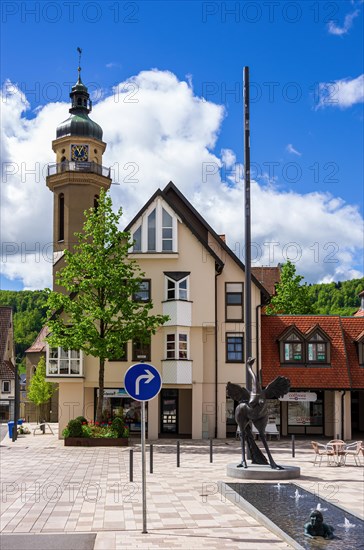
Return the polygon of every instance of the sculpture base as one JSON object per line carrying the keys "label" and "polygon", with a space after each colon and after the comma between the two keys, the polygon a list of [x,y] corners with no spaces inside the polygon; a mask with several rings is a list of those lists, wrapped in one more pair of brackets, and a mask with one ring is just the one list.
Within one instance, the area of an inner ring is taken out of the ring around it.
{"label": "sculpture base", "polygon": [[256,464],[248,465],[248,468],[237,467],[236,463],[227,464],[227,475],[234,478],[243,479],[270,480],[283,480],[299,478],[300,476],[300,468],[295,466],[282,465],[283,470],[274,470],[268,465],[260,465]]}

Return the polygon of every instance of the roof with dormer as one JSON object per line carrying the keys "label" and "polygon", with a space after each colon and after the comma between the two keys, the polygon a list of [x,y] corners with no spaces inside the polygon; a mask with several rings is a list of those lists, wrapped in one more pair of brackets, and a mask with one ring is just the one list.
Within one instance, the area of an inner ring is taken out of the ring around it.
{"label": "roof with dormer", "polygon": [[[292,389],[334,389],[338,390],[351,389],[364,389],[364,367],[359,365],[358,344],[358,339],[364,330],[364,318],[342,317],[336,315],[262,315],[261,324],[261,360],[262,380],[264,387],[278,375],[285,376],[290,379]],[[295,327],[306,339],[315,329],[319,329],[327,336],[331,349],[330,365],[282,365],[280,359],[280,348],[279,341],[291,327]]]}

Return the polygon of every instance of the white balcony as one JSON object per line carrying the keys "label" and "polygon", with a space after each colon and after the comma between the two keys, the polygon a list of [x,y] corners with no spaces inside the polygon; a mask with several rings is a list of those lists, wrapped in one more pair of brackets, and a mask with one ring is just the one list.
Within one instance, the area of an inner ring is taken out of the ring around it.
{"label": "white balcony", "polygon": [[171,318],[163,326],[192,326],[192,302],[188,301],[180,300],[172,300],[163,302],[163,315],[167,315]]}
{"label": "white balcony", "polygon": [[162,376],[163,384],[192,384],[192,361],[184,360],[163,360],[162,363]]}

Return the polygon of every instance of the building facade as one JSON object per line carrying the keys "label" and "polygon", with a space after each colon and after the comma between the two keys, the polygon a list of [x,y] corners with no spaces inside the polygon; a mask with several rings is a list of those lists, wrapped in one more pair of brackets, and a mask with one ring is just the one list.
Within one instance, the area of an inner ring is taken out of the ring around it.
{"label": "building facade", "polygon": [[[105,420],[123,412],[127,415],[132,433],[140,431],[140,406],[126,394],[123,383],[126,370],[142,358],[156,367],[161,373],[163,385],[158,397],[147,403],[147,426],[149,439],[160,436],[223,437],[234,428],[233,405],[226,397],[226,385],[228,381],[245,384],[244,332],[244,266],[228,247],[224,239],[213,230],[171,181],[163,190],[158,189],[128,226],[134,245],[130,252],[145,274],[138,300],[153,301],[152,313],[168,315],[170,319],[152,338],[148,345],[135,341],[127,343],[124,356],[118,361],[108,361],[105,371],[105,398],[103,406]],[[88,91],[82,82],[80,75],[70,95],[72,102],[69,118],[57,127],[57,139],[51,144],[56,156],[56,164],[49,167],[47,185],[54,195],[54,255],[53,276],[63,266],[63,249],[72,249],[74,232],[82,229],[84,210],[96,205],[100,188],[107,190],[111,183],[108,170],[102,166],[102,155],[107,145],[102,140],[102,129],[88,117],[91,108]],[[98,387],[98,359],[74,350],[51,349],[46,344],[47,378],[58,384],[60,433],[70,419],[82,414],[88,418],[94,418]],[[263,285],[253,277],[252,286],[252,314],[255,325],[259,325],[260,307],[270,298]],[[253,354],[259,357],[258,336],[254,332]]]}
{"label": "building facade", "polygon": [[11,307],[1,306],[0,309],[0,422],[5,422],[13,419],[14,415],[15,383],[15,361],[14,340],[13,317],[13,312]]}
{"label": "building facade", "polygon": [[349,440],[353,437],[363,437],[364,429],[364,317],[341,317],[337,315],[263,315],[261,332],[262,346],[262,372],[263,386],[279,375],[286,376],[291,380],[291,392],[279,402],[271,403],[282,435],[291,435],[324,436]]}

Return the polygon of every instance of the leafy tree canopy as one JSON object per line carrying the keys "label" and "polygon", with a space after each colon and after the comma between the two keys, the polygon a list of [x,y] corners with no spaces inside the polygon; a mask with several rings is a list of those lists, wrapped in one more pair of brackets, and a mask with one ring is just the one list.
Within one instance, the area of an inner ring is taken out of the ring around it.
{"label": "leafy tree canopy", "polygon": [[118,229],[123,210],[113,213],[111,197],[101,189],[97,210],[92,208],[85,213],[86,218],[82,232],[76,234],[77,243],[72,251],[66,250],[64,256],[65,266],[57,273],[56,282],[64,292],[49,292],[48,303],[50,320],[46,321],[52,334],[47,338],[52,346],[61,346],[68,349],[79,349],[90,355],[99,358],[99,396],[96,421],[101,421],[104,384],[104,374],[105,360],[123,356],[124,343],[134,338],[146,339],[160,327],[169,317],[150,314],[153,305],[151,301],[145,303],[132,298],[138,293],[144,275],[135,261],[127,256],[132,243],[128,232],[123,232]]}
{"label": "leafy tree canopy", "polygon": [[24,359],[24,353],[27,348],[31,346],[42,327],[45,323],[47,307],[47,295],[46,291],[10,291],[0,290],[0,305],[12,307],[14,314],[13,318],[16,361],[21,365],[19,370],[25,372]]}
{"label": "leafy tree canopy", "polygon": [[308,314],[315,313],[315,308],[309,296],[307,284],[300,284],[304,277],[296,274],[296,268],[294,264],[288,260],[283,266],[281,272],[281,279],[276,288],[276,293],[272,298],[270,303],[267,308],[267,314]]}
{"label": "leafy tree canopy", "polygon": [[41,357],[38,363],[35,374],[32,377],[29,386],[27,394],[27,398],[41,409],[50,399],[56,390],[55,384],[46,381],[46,369],[45,358]]}

